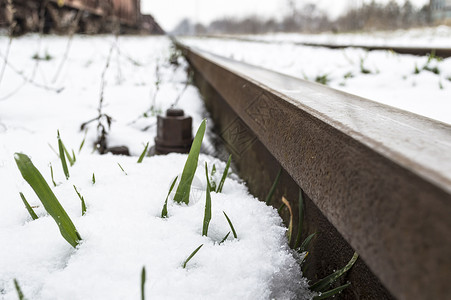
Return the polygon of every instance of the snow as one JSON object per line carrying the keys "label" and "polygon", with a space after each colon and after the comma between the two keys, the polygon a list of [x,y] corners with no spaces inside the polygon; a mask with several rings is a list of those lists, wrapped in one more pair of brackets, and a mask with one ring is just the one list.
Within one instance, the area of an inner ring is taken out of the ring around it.
{"label": "snow", "polygon": [[[190,46],[195,47],[224,56],[296,77],[314,81],[318,77],[325,76],[330,87],[431,118],[451,125],[451,57],[440,61],[435,59],[428,63],[428,57],[424,56],[402,55],[387,51],[367,51],[356,48],[349,48],[336,50],[330,49],[304,46],[286,42],[278,42],[277,36],[271,35],[264,38],[275,43],[265,43],[216,38],[183,38],[182,41]],[[438,27],[435,31],[428,29],[423,30],[424,37],[418,43],[424,46],[434,45],[433,37],[441,43],[445,40],[440,34],[426,36],[431,32],[447,32],[451,31],[448,27]],[[373,36],[355,35],[355,41],[359,44],[368,43],[373,40]],[[401,34],[394,34],[390,42],[394,43],[398,41],[402,44]],[[439,68],[439,74],[435,74],[422,68],[427,65],[431,69],[435,67]],[[337,40],[346,41],[347,35],[335,35]],[[303,39],[304,35],[293,35],[290,40],[298,39]],[[420,29],[411,31],[407,36],[415,36]],[[415,75],[416,67],[420,72]],[[448,33],[447,42],[449,48],[449,37]],[[263,39],[259,36],[254,38]],[[320,35],[318,39],[324,37]],[[332,35],[323,35],[327,37]]]}
{"label": "snow", "polygon": [[376,46],[405,47],[426,47],[447,48],[451,48],[451,27],[442,25],[441,26],[409,29],[401,29],[393,31],[383,31],[348,33],[342,33],[338,34],[327,32],[319,34],[278,33],[259,35],[245,35],[244,37],[256,40],[272,42],[311,43],[341,45],[357,45]]}
{"label": "snow", "polygon": [[[179,154],[148,157],[139,165],[136,160],[147,142],[154,143],[156,116],[141,117],[150,107],[155,92],[156,68],[158,63],[161,82],[155,105],[157,111],[166,111],[183,89],[187,80],[184,61],[178,69],[168,64],[170,41],[164,37],[120,37],[117,41],[111,36],[87,37],[75,36],[60,75],[53,81],[64,55],[68,38],[31,35],[13,40],[8,61],[20,74],[8,67],[0,84],[0,172],[2,194],[0,214],[0,294],[2,299],[18,299],[12,280],[17,279],[26,297],[30,299],[139,299],[141,270],[144,265],[147,271],[146,295],[153,299],[310,299],[312,295],[306,291],[307,281],[302,278],[296,255],[287,246],[286,231],[276,210],[251,196],[235,174],[227,179],[222,194],[212,193],[212,216],[208,237],[202,237],[206,182],[203,162],[218,169],[216,177],[221,175],[226,164],[211,156],[201,154],[189,205],[179,205],[170,200],[168,204],[169,217],[165,220],[159,217],[172,180],[182,172],[187,156]],[[74,223],[83,240],[75,250],[62,238],[54,221],[45,211],[34,192],[22,178],[13,158],[16,151],[29,155],[46,180],[51,185],[49,162],[52,166],[57,186],[51,188]],[[101,76],[111,49],[111,62],[106,72],[103,111],[114,118],[108,137],[109,146],[126,145],[130,150],[132,157],[95,154],[92,146],[96,138],[96,122],[89,124],[85,145],[79,154],[78,150],[84,137],[79,124],[96,117],[101,87]],[[207,117],[197,90],[190,85],[180,98],[179,107],[193,117],[193,129],[197,128],[203,118]],[[66,181],[58,158],[49,145],[57,150],[57,128],[66,147],[75,151],[78,160],[70,170],[70,178]],[[222,211],[230,217],[237,232],[238,240],[230,236],[222,245],[218,244],[230,229]],[[32,221],[19,196],[22,191],[40,218]],[[72,185],[77,187],[87,204],[87,215],[81,216],[81,203]],[[182,265],[191,252],[201,244],[204,245],[183,270]],[[0,51],[3,60],[9,39],[3,36],[0,40]],[[41,56],[51,54],[52,60],[36,62],[32,57],[37,52]],[[24,84],[24,76],[33,81]],[[91,181],[93,173],[96,179],[95,185]],[[51,89],[63,89],[59,94]]]}

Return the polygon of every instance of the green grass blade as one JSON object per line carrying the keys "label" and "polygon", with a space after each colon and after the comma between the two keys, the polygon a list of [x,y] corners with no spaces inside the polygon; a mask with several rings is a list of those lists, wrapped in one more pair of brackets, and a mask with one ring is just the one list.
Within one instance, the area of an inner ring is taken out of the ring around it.
{"label": "green grass blade", "polygon": [[129,175],[127,173],[119,163],[117,163],[120,168],[124,173],[125,175]]}
{"label": "green grass blade", "polygon": [[15,153],[14,157],[17,165],[23,177],[33,189],[42,203],[47,212],[50,214],[57,224],[64,239],[75,248],[78,245],[81,238],[79,234],[71,220],[64,209],[61,205],[38,169],[34,166],[29,157],[25,154]]}
{"label": "green grass blade", "polygon": [[146,274],[146,270],[144,266],[143,266],[141,274],[141,300],[145,300],[145,290]]}
{"label": "green grass blade", "polygon": [[38,218],[38,217],[32,208],[29,204],[25,197],[23,193],[19,192],[21,193],[19,193],[26,208],[33,220],[39,219]]}
{"label": "green grass blade", "polygon": [[186,268],[187,263],[188,263],[200,249],[203,245],[203,244],[201,245],[193,251],[190,255],[185,261],[183,265],[183,268]]}
{"label": "green grass blade", "polygon": [[183,170],[180,182],[177,188],[176,193],[174,197],[174,201],[178,203],[182,203],[189,204],[189,200],[191,185],[197,168],[198,160],[199,155],[202,142],[206,128],[206,120],[204,119],[200,125],[192,144],[188,157]]}
{"label": "green grass blade", "polygon": [[72,159],[75,164],[76,161],[76,156],[74,151],[72,148]]}
{"label": "green grass blade", "polygon": [[66,177],[66,181],[70,177],[66,161],[66,159],[64,151],[64,146],[61,140],[60,136],[59,131],[57,131],[57,135],[59,151],[59,155],[64,173]]}
{"label": "green grass blade", "polygon": [[167,218],[168,212],[167,208],[167,204],[169,196],[171,193],[173,189],[178,178],[178,175],[173,181],[171,185],[168,193],[162,210],[161,217],[162,218]]}
{"label": "green grass blade", "polygon": [[299,189],[299,199],[298,201],[299,215],[298,230],[296,239],[294,247],[294,249],[297,249],[299,246],[301,239],[302,231],[304,216],[304,202],[303,198],[302,191],[303,190]]}
{"label": "green grass blade", "polygon": [[308,246],[316,234],[317,233],[313,233],[307,237],[303,242],[300,247],[298,251],[302,253],[303,252],[307,251]]}
{"label": "green grass blade", "polygon": [[93,173],[92,178],[92,184],[95,184],[96,182],[95,173]]}
{"label": "green grass blade", "polygon": [[358,257],[358,253],[354,253],[353,257],[351,259],[345,267],[320,280],[311,286],[310,285],[310,290],[314,291],[315,292],[323,292],[328,288],[341,276],[345,273],[353,266],[356,261]]}
{"label": "green grass blade", "polygon": [[61,139],[61,142],[63,147],[64,153],[70,164],[70,166],[73,166],[75,162],[75,155],[73,151],[72,151],[74,156],[72,157],[70,154],[62,141]]}
{"label": "green grass blade", "polygon": [[54,176],[52,164],[50,162],[50,166],[51,178],[52,182],[55,188],[57,186],[56,182],[54,180]]}
{"label": "green grass blade", "polygon": [[85,142],[87,135],[87,130],[88,130],[86,127],[84,137],[79,147],[78,153],[80,153],[85,143]]}
{"label": "green grass blade", "polygon": [[283,202],[280,207],[278,209],[278,211],[277,211],[280,216],[280,214],[283,208],[285,208],[285,204]]}
{"label": "green grass blade", "polygon": [[205,169],[207,181],[206,198],[205,210],[203,224],[203,225],[202,235],[207,237],[209,224],[211,220],[211,197],[210,190],[211,188],[209,180],[209,175],[208,170],[207,163],[205,163]]}
{"label": "green grass blade", "polygon": [[348,287],[351,283],[347,283],[347,284],[341,286],[333,289],[326,292],[324,292],[319,295],[314,297],[313,300],[319,300],[328,298],[333,296],[339,293]]}
{"label": "green grass blade", "polygon": [[225,216],[228,222],[233,234],[234,238],[237,239],[237,235],[233,225],[231,221],[225,212],[223,210],[223,213]]}
{"label": "green grass blade", "polygon": [[282,168],[280,168],[271,188],[265,200],[265,203],[268,205],[270,205],[272,197],[273,197],[275,190],[279,182],[282,171]]}
{"label": "green grass blade", "polygon": [[84,216],[87,210],[86,205],[84,199],[83,195],[82,197],[81,195],[78,191],[75,185],[73,185],[74,188],[78,196],[81,201],[82,209],[82,216]]}
{"label": "green grass blade", "polygon": [[226,179],[228,174],[229,169],[231,162],[232,155],[229,155],[229,157],[226,166],[224,170],[224,172],[217,189],[216,190],[217,193],[221,193]]}
{"label": "green grass blade", "polygon": [[232,232],[228,232],[224,238],[223,238],[219,244],[219,245],[225,242],[230,234]]}
{"label": "green grass blade", "polygon": [[137,163],[142,163],[142,160],[143,162],[145,156],[146,156],[149,144],[149,142],[148,142],[145,147],[138,160]]}
{"label": "green grass blade", "polygon": [[27,298],[25,298],[23,293],[17,280],[15,278],[14,280],[14,284],[19,300],[24,300]]}

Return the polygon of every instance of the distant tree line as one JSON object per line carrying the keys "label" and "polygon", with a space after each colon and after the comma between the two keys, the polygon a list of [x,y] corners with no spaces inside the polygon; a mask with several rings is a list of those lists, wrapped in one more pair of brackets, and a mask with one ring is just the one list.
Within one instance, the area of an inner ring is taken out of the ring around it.
{"label": "distant tree line", "polygon": [[256,16],[251,16],[239,19],[237,18],[225,18],[213,21],[208,26],[198,23],[193,23],[187,19],[183,20],[174,30],[174,34],[258,34],[272,32],[298,32],[315,33],[327,31],[341,32],[346,31],[375,30],[388,30],[424,26],[431,24],[430,9],[430,5],[427,4],[420,8],[415,7],[409,0],[406,0],[403,5],[399,5],[397,1],[391,0],[385,4],[378,3],[374,0],[359,7],[350,10],[335,20],[332,20],[314,4],[305,5],[301,8],[297,8],[293,0],[287,0],[291,13],[283,17],[282,20],[266,19]]}

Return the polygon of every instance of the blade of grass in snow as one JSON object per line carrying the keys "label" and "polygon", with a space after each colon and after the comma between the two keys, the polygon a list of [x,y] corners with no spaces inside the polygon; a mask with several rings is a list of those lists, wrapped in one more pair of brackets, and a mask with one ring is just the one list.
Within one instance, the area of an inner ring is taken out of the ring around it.
{"label": "blade of grass in snow", "polygon": [[316,234],[317,233],[313,233],[309,235],[303,242],[300,247],[298,251],[302,253],[303,252],[307,251],[308,246]]}
{"label": "blade of grass in snow", "polygon": [[310,285],[310,290],[314,291],[315,292],[323,292],[328,288],[341,276],[345,273],[353,266],[356,261],[358,257],[358,253],[354,253],[353,257],[351,259],[345,267],[320,280],[311,286]]}
{"label": "blade of grass in snow", "polygon": [[86,212],[87,209],[86,206],[84,199],[83,195],[82,197],[81,195],[78,191],[75,185],[73,185],[74,188],[78,196],[81,201],[82,209],[82,216],[84,216]]}
{"label": "blade of grass in snow", "polygon": [[119,163],[117,163],[120,168],[124,173],[125,175],[129,175],[127,173]]}
{"label": "blade of grass in snow", "polygon": [[143,160],[147,153],[148,145],[149,147],[149,142],[148,142],[145,147],[137,162],[138,163],[142,163]]}
{"label": "blade of grass in snow", "polygon": [[69,173],[68,169],[64,152],[64,147],[60,137],[59,130],[57,132],[58,145],[59,149],[59,155],[64,173],[66,177],[66,180],[69,179]]}
{"label": "blade of grass in snow", "polygon": [[285,206],[285,205],[286,204],[282,203],[278,210],[278,211],[279,216],[282,210]]}
{"label": "blade of grass in snow", "polygon": [[66,212],[57,199],[40,172],[35,167],[28,156],[24,154],[15,153],[14,157],[17,165],[23,177],[33,189],[49,214],[50,214],[57,224],[63,237],[70,244],[74,247],[78,245],[81,238],[77,230]]}
{"label": "blade of grass in snow", "polygon": [[209,175],[208,170],[207,163],[205,163],[205,169],[207,181],[206,198],[205,210],[203,224],[203,228],[202,235],[207,237],[209,224],[211,220],[211,199],[210,190],[211,188],[209,180]]}
{"label": "blade of grass in snow", "polygon": [[70,164],[70,166],[73,166],[74,165],[76,160],[74,151],[72,150],[73,157],[71,156],[61,139],[60,138],[63,147],[64,153]]}
{"label": "blade of grass in snow", "polygon": [[19,193],[26,208],[33,220],[39,219],[38,218],[38,217],[32,208],[29,204],[25,197],[23,193],[19,192],[21,193]]}
{"label": "blade of grass in snow", "polygon": [[216,191],[217,193],[221,193],[226,179],[228,174],[228,172],[231,162],[232,155],[229,155],[229,157],[226,166],[224,170],[224,172],[217,189]]}
{"label": "blade of grass in snow", "polygon": [[176,193],[174,197],[174,201],[178,203],[182,203],[189,204],[189,199],[191,186],[197,166],[198,162],[198,158],[202,142],[206,127],[206,120],[204,119],[200,125],[192,144],[188,157],[183,170],[180,182],[177,188]]}
{"label": "blade of grass in snow", "polygon": [[346,284],[333,289],[326,292],[320,293],[321,294],[314,297],[313,296],[313,300],[319,300],[328,298],[334,296],[342,291],[348,287],[351,283],[348,283]]}
{"label": "blade of grass in snow", "polygon": [[223,213],[225,216],[228,222],[233,234],[234,238],[237,239],[237,235],[233,225],[231,221],[225,212],[223,210]]}
{"label": "blade of grass in snow", "polygon": [[169,196],[171,193],[173,189],[178,178],[178,175],[173,181],[171,185],[165,201],[165,203],[162,210],[161,217],[162,218],[166,218],[168,214],[167,208],[167,204]]}
{"label": "blade of grass in snow", "polygon": [[304,216],[304,203],[303,198],[302,191],[303,190],[299,189],[299,198],[298,202],[299,214],[298,230],[296,239],[294,247],[294,249],[298,248],[300,243],[302,233],[302,229]]}
{"label": "blade of grass in snow", "polygon": [[23,293],[17,280],[15,278],[14,280],[14,284],[19,300],[24,300],[27,298],[25,298]]}
{"label": "blade of grass in snow", "polygon": [[223,238],[219,244],[220,244],[224,243],[227,239],[231,232],[228,232],[224,238]]}
{"label": "blade of grass in snow", "polygon": [[87,127],[85,130],[84,137],[80,145],[78,153],[80,153],[85,143],[86,138],[87,134],[87,129],[88,131]]}
{"label": "blade of grass in snow", "polygon": [[143,266],[141,274],[141,300],[145,300],[145,290],[146,274],[146,270],[144,266]]}
{"label": "blade of grass in snow", "polygon": [[92,178],[92,184],[95,184],[96,182],[95,173],[93,173]]}
{"label": "blade of grass in snow", "polygon": [[272,198],[276,188],[279,182],[282,171],[282,168],[280,168],[278,173],[268,194],[265,200],[265,203],[268,205],[270,205],[271,201]]}
{"label": "blade of grass in snow", "polygon": [[54,176],[52,164],[50,162],[50,166],[51,178],[52,182],[55,188],[57,186],[56,182],[54,180]]}
{"label": "blade of grass in snow", "polygon": [[288,242],[290,245],[292,236],[293,220],[293,215],[291,206],[288,200],[284,197],[282,197],[282,202],[288,207],[290,215],[290,219],[288,229],[287,235],[288,239]]}
{"label": "blade of grass in snow", "polygon": [[185,261],[183,265],[183,268],[186,268],[187,263],[188,263],[200,249],[203,245],[203,244],[201,245],[193,251],[190,255]]}
{"label": "blade of grass in snow", "polygon": [[60,157],[59,154],[49,142],[48,145],[58,158]]}
{"label": "blade of grass in snow", "polygon": [[210,187],[210,191],[213,192],[215,192],[217,187],[216,184],[216,182],[214,180],[214,176],[216,172],[216,167],[214,163],[213,166],[210,177],[211,177]]}

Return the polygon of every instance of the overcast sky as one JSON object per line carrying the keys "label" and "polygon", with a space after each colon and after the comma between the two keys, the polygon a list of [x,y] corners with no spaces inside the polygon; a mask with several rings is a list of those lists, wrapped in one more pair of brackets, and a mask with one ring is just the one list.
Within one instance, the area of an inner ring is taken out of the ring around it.
{"label": "overcast sky", "polygon": [[[214,19],[226,16],[231,16],[240,17],[253,14],[267,17],[280,18],[288,12],[287,4],[288,0],[141,0],[142,12],[152,14],[163,28],[170,31],[184,18],[188,18],[196,22],[207,24]],[[297,4],[301,6],[308,3],[316,3],[318,7],[324,10],[332,17],[336,17],[348,8],[368,0],[296,0]],[[411,3],[419,6],[429,2],[429,0],[411,0]],[[387,2],[390,0],[376,0],[379,2]],[[401,4],[406,0],[396,0]]]}

